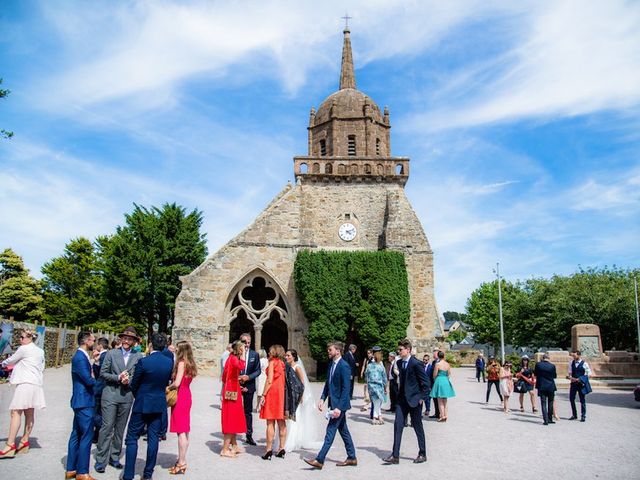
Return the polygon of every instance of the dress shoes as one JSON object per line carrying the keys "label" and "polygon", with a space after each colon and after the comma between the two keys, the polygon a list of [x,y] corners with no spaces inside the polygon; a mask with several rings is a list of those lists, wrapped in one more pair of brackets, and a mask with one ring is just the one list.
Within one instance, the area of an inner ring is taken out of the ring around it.
{"label": "dress shoes", "polygon": [[94,467],[97,473],[105,473],[106,467],[106,465],[101,463],[96,463]]}
{"label": "dress shoes", "polygon": [[85,473],[87,474],[76,474],[75,479],[78,480],[96,480],[95,478],[90,475],[91,474]]}
{"label": "dress shoes", "polygon": [[382,460],[386,463],[389,464],[399,464],[399,458],[392,455],[390,455],[390,456]]}
{"label": "dress shoes", "polygon": [[339,462],[335,465],[339,467],[350,466],[357,466],[357,459],[355,458],[348,458],[342,462]]}
{"label": "dress shoes", "polygon": [[323,468],[323,464],[318,461],[315,459],[307,459],[305,458],[304,460],[307,464],[316,469],[320,470]]}
{"label": "dress shoes", "polygon": [[109,464],[112,467],[120,470],[121,469],[125,468],[124,467],[119,461],[110,461]]}
{"label": "dress shoes", "polygon": [[544,423],[543,421],[543,425],[547,426],[548,424],[549,423],[545,421]]}
{"label": "dress shoes", "polygon": [[244,443],[248,445],[255,446],[257,445],[255,441],[253,440],[252,436],[246,436]]}
{"label": "dress shoes", "polygon": [[438,418],[438,416],[434,414],[434,415],[429,416],[429,418]]}
{"label": "dress shoes", "polygon": [[549,420],[548,423],[551,424],[555,424],[556,422],[552,420]]}
{"label": "dress shoes", "polygon": [[65,479],[68,480],[76,478],[76,471],[66,471],[65,474]]}
{"label": "dress shoes", "polygon": [[586,417],[585,419],[584,417],[580,419],[580,422],[586,422]]}
{"label": "dress shoes", "polygon": [[577,420],[577,416],[572,416],[567,420]]}
{"label": "dress shoes", "polygon": [[427,459],[426,455],[421,455],[421,454],[417,456],[413,461],[414,464],[424,463],[428,460]]}

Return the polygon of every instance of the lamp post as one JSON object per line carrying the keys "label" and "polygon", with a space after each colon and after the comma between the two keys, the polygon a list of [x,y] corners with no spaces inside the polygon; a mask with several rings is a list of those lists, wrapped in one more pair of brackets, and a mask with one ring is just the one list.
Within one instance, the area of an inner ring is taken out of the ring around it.
{"label": "lamp post", "polygon": [[504,328],[502,306],[501,281],[499,269],[499,261],[496,265],[496,273],[498,281],[499,306],[499,319],[500,327],[501,349],[501,361],[503,365],[505,361],[505,355],[504,332]]}
{"label": "lamp post", "polygon": [[638,342],[638,351],[640,354],[640,313],[638,301],[638,291],[637,280],[635,276],[634,277],[634,287],[635,295],[636,317],[637,322]]}

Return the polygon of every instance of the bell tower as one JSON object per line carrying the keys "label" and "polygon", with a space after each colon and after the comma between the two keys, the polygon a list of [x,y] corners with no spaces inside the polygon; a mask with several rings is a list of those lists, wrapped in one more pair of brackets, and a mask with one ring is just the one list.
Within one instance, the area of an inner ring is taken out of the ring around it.
{"label": "bell tower", "polygon": [[344,36],[339,84],[339,89],[324,100],[317,111],[312,106],[310,114],[308,130],[308,155],[294,157],[294,172],[297,180],[303,183],[310,182],[369,182],[405,184],[409,175],[409,158],[391,156],[389,111],[386,106],[383,112],[371,98],[357,89],[350,35],[350,31],[347,26],[343,32]]}

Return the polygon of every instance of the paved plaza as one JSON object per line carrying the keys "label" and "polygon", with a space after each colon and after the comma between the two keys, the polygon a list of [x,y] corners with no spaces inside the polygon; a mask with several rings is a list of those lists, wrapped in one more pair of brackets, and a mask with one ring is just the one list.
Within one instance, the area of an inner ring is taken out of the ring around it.
{"label": "paved plaza", "polygon": [[[555,425],[543,426],[541,419],[531,413],[529,403],[526,414],[517,411],[517,399],[512,397],[513,413],[506,415],[501,411],[494,391],[489,405],[484,404],[485,384],[478,384],[473,377],[474,369],[453,369],[452,381],[458,396],[450,401],[448,423],[425,420],[428,455],[427,464],[415,465],[410,462],[417,455],[417,443],[412,429],[405,429],[399,465],[383,465],[381,459],[390,452],[393,439],[392,414],[386,414],[387,424],[380,426],[370,426],[367,414],[354,407],[349,414],[350,427],[357,450],[359,466],[338,468],[334,463],[345,458],[343,443],[338,435],[322,471],[310,471],[301,458],[313,457],[316,452],[299,451],[287,454],[286,458],[263,461],[260,457],[264,448],[265,423],[254,416],[255,437],[260,445],[247,448],[247,453],[235,459],[220,458],[220,383],[212,377],[200,376],[192,384],[194,402],[187,477],[192,479],[239,478],[251,479],[326,478],[337,475],[341,478],[397,478],[408,475],[416,478],[531,479],[549,478],[576,479],[640,479],[640,403],[635,402],[630,391],[602,390],[588,395],[588,422],[566,421],[570,414],[567,390],[559,391],[558,405],[561,421]],[[63,478],[66,447],[72,421],[72,411],[69,406],[71,387],[69,366],[58,369],[48,369],[45,373],[45,388],[48,407],[37,413],[30,453],[0,461],[0,478],[43,479]],[[167,470],[176,460],[177,442],[174,434],[169,434],[169,440],[161,443],[154,479],[173,478]],[[0,385],[0,441],[4,444],[8,429],[8,408],[13,390],[9,385]],[[99,479],[110,480],[119,478],[120,472],[108,467],[105,474],[96,474],[91,459],[92,475]],[[136,471],[141,474],[146,446],[141,440]],[[362,405],[362,386],[356,386],[355,407]],[[322,385],[314,383],[313,388],[319,394]]]}

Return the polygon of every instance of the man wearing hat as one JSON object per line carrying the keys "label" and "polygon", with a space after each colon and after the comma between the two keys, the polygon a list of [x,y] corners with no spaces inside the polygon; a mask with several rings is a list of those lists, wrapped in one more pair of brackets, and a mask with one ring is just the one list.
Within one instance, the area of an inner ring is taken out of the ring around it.
{"label": "man wearing hat", "polygon": [[131,350],[134,345],[139,342],[140,338],[133,327],[128,327],[119,336],[121,340],[121,347],[110,350],[104,357],[100,371],[100,378],[106,382],[102,394],[102,425],[99,434],[95,460],[95,470],[99,473],[104,473],[107,463],[118,470],[124,467],[120,462],[124,432],[134,398],[129,386],[130,380],[133,376],[136,363],[142,358],[142,354]]}

